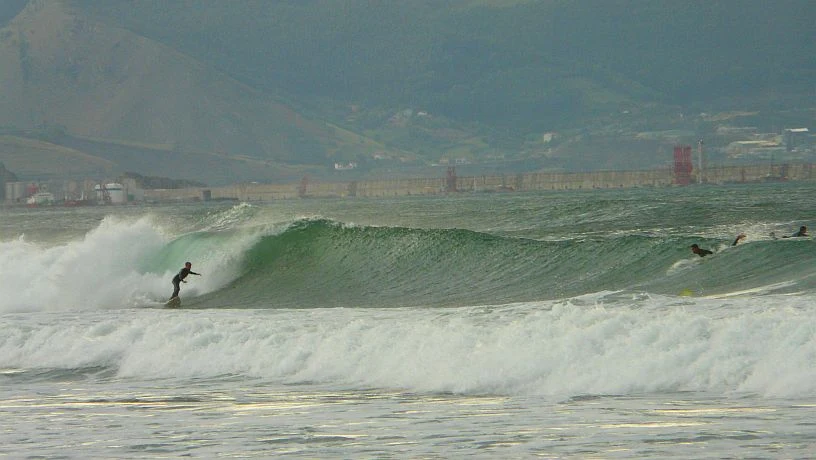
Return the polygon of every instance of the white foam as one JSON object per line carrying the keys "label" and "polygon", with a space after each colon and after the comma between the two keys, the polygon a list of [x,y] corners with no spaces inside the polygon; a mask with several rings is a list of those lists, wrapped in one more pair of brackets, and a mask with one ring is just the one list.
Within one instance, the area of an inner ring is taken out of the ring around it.
{"label": "white foam", "polygon": [[451,309],[423,308],[382,310],[362,309],[295,310],[119,311],[116,318],[98,313],[59,317],[9,317],[0,334],[0,368],[113,366],[121,379],[215,378],[229,374],[283,383],[324,382],[354,388],[402,388],[410,391],[568,396],[591,394],[637,394],[653,392],[698,391],[722,394],[748,392],[770,397],[816,397],[816,372],[810,364],[816,352],[816,313],[809,306],[813,300],[789,296],[729,299],[684,299],[682,306],[672,297],[644,296],[627,301],[600,296],[567,301]]}
{"label": "white foam", "polygon": [[[81,239],[51,246],[27,241],[24,237],[0,243],[0,312],[21,311],[106,309],[151,304],[167,298],[173,289],[170,281],[177,267],[160,273],[144,271],[144,262],[159,253],[171,239],[148,215],[135,219],[108,217]],[[197,278],[188,292],[192,294],[206,292],[224,284],[228,275],[215,267],[226,259],[221,253],[211,248],[202,250],[212,262],[205,259],[203,264],[196,265],[197,271],[206,271],[209,267],[216,276]]]}

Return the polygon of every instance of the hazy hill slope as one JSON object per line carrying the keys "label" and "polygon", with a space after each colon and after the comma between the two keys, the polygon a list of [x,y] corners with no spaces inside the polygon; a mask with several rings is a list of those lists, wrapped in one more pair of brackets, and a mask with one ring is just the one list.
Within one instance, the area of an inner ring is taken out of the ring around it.
{"label": "hazy hill slope", "polygon": [[[359,161],[370,169],[425,165],[443,158],[526,160],[532,168],[622,168],[666,165],[665,140],[645,142],[635,136],[641,131],[681,130],[694,142],[701,131],[716,129],[687,115],[730,108],[758,113],[756,126],[767,130],[779,124],[779,114],[765,115],[775,109],[805,108],[816,100],[812,82],[816,72],[813,10],[810,0],[725,0],[714,2],[603,0],[420,0],[373,2],[369,0],[12,0],[0,4],[0,125],[7,132],[33,136],[31,129],[49,134],[48,139],[114,162],[116,169],[217,183],[299,177],[308,172],[328,172],[334,161]],[[542,141],[556,131],[555,144]]]}
{"label": "hazy hill slope", "polygon": [[214,72],[191,58],[126,31],[71,15],[59,2],[32,2],[26,10],[12,22],[1,43],[3,63],[20,63],[2,66],[3,95],[17,94],[16,100],[0,109],[0,125],[28,127],[43,123],[64,125],[72,134],[153,143],[178,144],[191,147],[271,155],[272,147],[278,149],[287,143],[276,126],[282,124],[288,127],[293,114],[285,107],[277,104],[255,91]]}
{"label": "hazy hill slope", "polygon": [[7,22],[13,18],[26,6],[27,0],[5,0],[2,2],[0,2],[0,27],[4,26]]}
{"label": "hazy hill slope", "polygon": [[88,177],[106,177],[113,173],[116,167],[114,162],[90,155],[80,151],[46,142],[14,136],[0,135],[0,152],[2,152],[2,162],[6,168],[21,177],[32,177],[45,178],[49,176],[46,172],[51,171],[50,175],[61,178],[80,179]]}
{"label": "hazy hill slope", "polygon": [[303,101],[321,98],[383,106],[424,108],[454,119],[531,130],[544,130],[574,125],[632,106],[654,103],[687,106],[737,98],[736,105],[745,104],[752,96],[772,92],[780,97],[807,92],[816,70],[812,1],[727,0],[712,2],[601,0],[479,0],[376,2],[361,0],[256,1],[252,0],[147,1],[143,2],[72,0],[82,10],[173,46],[266,91],[286,91]]}
{"label": "hazy hill slope", "polygon": [[[335,128],[321,121],[302,116],[286,105],[174,49],[128,31],[86,17],[59,1],[34,0],[0,32],[0,126],[17,129],[52,127],[75,136],[164,146],[174,152],[208,152],[225,157],[246,157],[270,163],[323,163],[344,144]],[[194,169],[183,176],[197,173],[195,163],[188,163]]]}

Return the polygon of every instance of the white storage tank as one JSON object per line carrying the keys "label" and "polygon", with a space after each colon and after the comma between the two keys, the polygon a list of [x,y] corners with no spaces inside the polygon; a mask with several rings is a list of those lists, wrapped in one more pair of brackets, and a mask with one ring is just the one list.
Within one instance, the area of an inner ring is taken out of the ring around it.
{"label": "white storage tank", "polygon": [[124,204],[127,200],[127,196],[123,185],[118,183],[108,183],[101,185],[96,185],[94,189],[96,193],[98,202],[104,204]]}
{"label": "white storage tank", "polygon": [[110,202],[113,204],[121,204],[126,203],[127,197],[123,185],[118,183],[109,183],[105,185],[105,187],[110,197]]}

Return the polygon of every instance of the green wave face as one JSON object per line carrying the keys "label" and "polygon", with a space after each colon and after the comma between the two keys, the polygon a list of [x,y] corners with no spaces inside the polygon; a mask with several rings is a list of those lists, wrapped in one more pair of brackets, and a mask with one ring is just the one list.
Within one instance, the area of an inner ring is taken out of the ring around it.
{"label": "green wave face", "polygon": [[[501,236],[460,229],[424,229],[349,225],[326,219],[300,219],[281,231],[257,236],[252,244],[236,245],[240,253],[223,256],[233,277],[224,287],[202,297],[200,307],[302,308],[349,307],[453,306],[507,303],[571,297],[602,291],[626,291],[673,295],[717,295],[769,285],[768,292],[791,292],[816,288],[811,261],[815,250],[812,240],[763,241],[718,249],[715,255],[700,259],[689,252],[688,246],[697,240],[682,236],[629,235],[547,241]],[[239,233],[199,232],[174,241],[165,248],[167,260],[174,254],[205,252],[230,246],[231,239],[238,239]]]}

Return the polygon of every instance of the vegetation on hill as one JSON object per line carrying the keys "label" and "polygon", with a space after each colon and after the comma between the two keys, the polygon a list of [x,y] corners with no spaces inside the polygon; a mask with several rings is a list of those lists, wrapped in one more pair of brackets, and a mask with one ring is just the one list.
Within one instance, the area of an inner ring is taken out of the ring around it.
{"label": "vegetation on hill", "polygon": [[470,121],[528,131],[559,129],[634,105],[666,103],[684,107],[735,98],[742,101],[767,92],[814,95],[812,89],[814,43],[809,1],[790,0],[780,4],[754,0],[705,3],[662,0],[635,2],[624,0],[558,0],[527,2],[452,0],[441,6],[435,1],[387,2],[317,0],[272,2],[201,0],[194,2],[149,2],[73,0],[84,11],[116,21],[130,29],[173,46],[273,94],[282,91],[321,106],[324,99],[381,107],[410,107],[426,110],[459,121]]}
{"label": "vegetation on hill", "polygon": [[[718,123],[703,114],[737,110],[755,114],[739,119],[764,131],[779,131],[782,120],[801,125],[816,104],[812,5],[808,0],[732,0],[705,2],[602,0],[475,0],[371,2],[367,0],[229,0],[66,0],[39,4],[0,35],[0,57],[10,101],[30,104],[24,109],[0,114],[0,126],[26,129],[46,122],[64,127],[66,135],[55,141],[114,162],[122,169],[155,176],[171,175],[213,183],[249,180],[290,180],[301,175],[333,175],[333,164],[355,163],[372,172],[459,160],[474,162],[514,162],[528,168],[609,169],[662,166],[668,161],[672,142],[693,143],[714,133]],[[22,8],[23,1],[11,0],[0,7],[0,23]],[[660,139],[642,133],[672,132]],[[73,20],[55,20],[61,14],[72,14]],[[713,138],[708,146],[721,147]]]}
{"label": "vegetation on hill", "polygon": [[13,172],[8,170],[2,162],[0,162],[0,183],[10,182],[14,182],[18,180],[17,176]]}
{"label": "vegetation on hill", "polygon": [[76,179],[99,176],[104,177],[111,174],[114,169],[114,162],[54,143],[20,136],[6,135],[0,135],[0,151],[3,164],[11,171],[21,178],[54,178],[58,177]]}
{"label": "vegetation on hill", "polygon": [[0,2],[0,26],[4,26],[7,22],[16,16],[25,6],[28,0],[5,0],[2,2]]}

